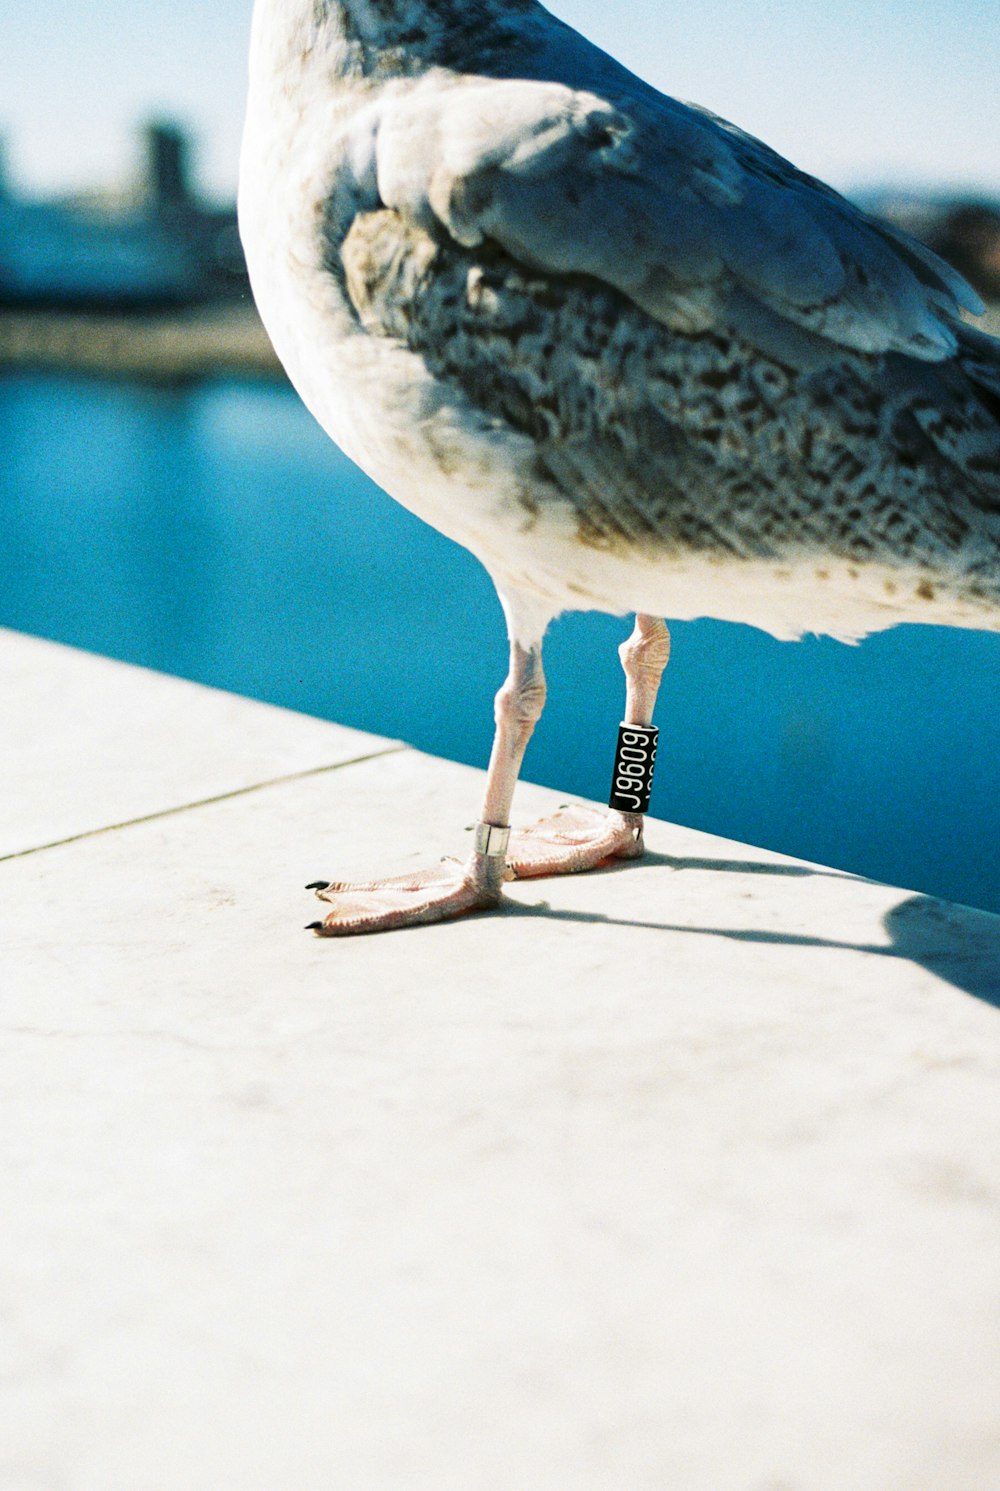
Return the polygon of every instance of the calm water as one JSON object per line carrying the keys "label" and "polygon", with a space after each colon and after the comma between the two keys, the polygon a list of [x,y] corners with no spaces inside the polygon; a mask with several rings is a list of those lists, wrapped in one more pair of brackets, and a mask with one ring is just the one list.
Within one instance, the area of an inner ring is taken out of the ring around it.
{"label": "calm water", "polygon": [[[505,674],[506,650],[501,613],[489,580],[475,561],[392,503],[342,458],[287,391],[225,382],[173,389],[37,376],[0,380],[0,508],[4,530],[0,570],[0,623],[409,741],[427,750],[479,765],[489,756],[493,692]],[[663,729],[652,812],[684,823],[1000,911],[1000,636],[903,627],[851,648],[822,638],[787,645],[745,628],[706,621],[677,626],[657,717]],[[591,615],[564,618],[553,627],[545,649],[550,702],[527,755],[525,777],[603,800],[623,696],[616,646],[630,628],[625,621]]]}

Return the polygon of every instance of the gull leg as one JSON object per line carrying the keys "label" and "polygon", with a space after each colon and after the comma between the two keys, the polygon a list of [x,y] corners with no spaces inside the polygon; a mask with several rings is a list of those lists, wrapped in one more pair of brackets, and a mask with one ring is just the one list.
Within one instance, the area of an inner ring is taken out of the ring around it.
{"label": "gull leg", "polygon": [[[525,830],[512,833],[507,861],[516,878],[528,878],[585,871],[617,859],[636,859],[643,854],[643,814],[599,810],[588,806],[572,804]],[[626,679],[625,724],[650,725],[659,687],[670,653],[670,633],[661,618],[639,614],[631,637],[618,649]]]}
{"label": "gull leg", "polygon": [[495,700],[496,729],[488,771],[484,804],[473,853],[465,865],[449,862],[413,874],[366,882],[336,882],[315,887],[318,898],[333,906],[323,921],[309,927],[323,937],[359,934],[439,921],[500,904],[504,880],[512,878],[505,864],[510,809],[525,750],[544,705],[546,688],[542,666],[540,641],[527,647],[511,641],[509,673]]}

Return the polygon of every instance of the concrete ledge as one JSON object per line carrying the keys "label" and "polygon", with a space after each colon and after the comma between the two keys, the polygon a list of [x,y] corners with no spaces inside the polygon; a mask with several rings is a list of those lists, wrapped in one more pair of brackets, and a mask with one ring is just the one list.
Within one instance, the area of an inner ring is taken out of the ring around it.
{"label": "concrete ledge", "polygon": [[[656,822],[642,866],[513,888],[508,913],[371,939],[319,943],[299,929],[313,915],[305,881],[465,849],[460,826],[476,817],[480,774],[329,725],[8,634],[0,642],[6,731],[0,875],[3,1106],[0,1115],[0,1489],[8,1491],[700,1491],[986,1491],[1000,1483],[1000,1018],[1000,919]],[[517,803],[527,818],[559,799],[529,786]]]}
{"label": "concrete ledge", "polygon": [[400,748],[393,742],[266,705],[254,705],[225,693],[0,629],[0,693],[7,722],[0,745],[0,770],[5,789],[0,807],[0,858],[275,780],[336,767],[349,760]]}

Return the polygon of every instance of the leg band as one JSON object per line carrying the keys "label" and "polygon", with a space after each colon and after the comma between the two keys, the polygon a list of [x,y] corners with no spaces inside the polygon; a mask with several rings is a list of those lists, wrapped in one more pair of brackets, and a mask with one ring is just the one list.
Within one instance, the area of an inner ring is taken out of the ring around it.
{"label": "leg band", "polygon": [[609,807],[620,812],[644,814],[648,811],[658,740],[658,728],[651,725],[634,725],[622,723],[619,732]]}
{"label": "leg band", "polygon": [[509,827],[492,825],[481,822],[477,825],[475,840],[475,853],[487,858],[505,858],[508,846],[511,831]]}

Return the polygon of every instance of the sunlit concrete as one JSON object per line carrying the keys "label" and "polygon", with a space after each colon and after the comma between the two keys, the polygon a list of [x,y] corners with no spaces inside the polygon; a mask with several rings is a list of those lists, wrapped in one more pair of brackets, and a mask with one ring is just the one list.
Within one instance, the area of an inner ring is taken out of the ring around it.
{"label": "sunlit concrete", "polygon": [[[342,729],[8,634],[0,638],[5,730],[0,861],[0,1482],[1,1491],[859,1491],[986,1491],[1000,1484],[1000,1013],[1000,920],[662,823],[650,824],[651,856],[642,866],[512,888],[507,913],[368,939],[321,943],[301,929],[317,912],[304,882],[465,850],[481,774]],[[517,811],[527,818],[559,797],[525,787]]]}
{"label": "sunlit concrete", "polygon": [[392,742],[261,704],[248,716],[247,702],[234,696],[0,629],[0,857],[300,772],[320,769],[394,747]]}

